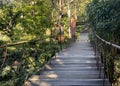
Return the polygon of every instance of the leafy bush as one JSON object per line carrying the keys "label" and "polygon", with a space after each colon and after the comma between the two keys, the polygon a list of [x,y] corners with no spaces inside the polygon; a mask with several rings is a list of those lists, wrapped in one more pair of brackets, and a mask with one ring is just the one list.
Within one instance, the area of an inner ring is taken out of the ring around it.
{"label": "leafy bush", "polygon": [[[120,36],[120,28],[119,30],[120,26],[120,7],[119,3],[120,5],[120,0],[93,0],[89,5],[87,11],[89,17],[89,21],[90,25],[97,33],[98,34],[105,39],[111,41],[115,43],[120,42],[119,38]],[[116,40],[118,41],[113,41]]]}
{"label": "leafy bush", "polygon": [[[89,18],[89,22],[90,26],[92,29],[94,31],[101,37],[106,40],[112,42],[110,43],[114,43],[120,45],[120,33],[119,35],[120,31],[120,0],[93,0],[89,5],[87,9],[88,16]],[[102,45],[103,48],[102,49],[103,56],[104,66],[106,66],[107,75],[109,76],[109,79],[112,85],[113,83],[116,86],[115,84],[117,84],[117,79],[119,79],[120,77],[119,69],[120,64],[119,59],[120,52],[119,52],[120,50],[114,48],[110,46],[106,45],[103,42]],[[99,49],[101,49],[100,47]]]}

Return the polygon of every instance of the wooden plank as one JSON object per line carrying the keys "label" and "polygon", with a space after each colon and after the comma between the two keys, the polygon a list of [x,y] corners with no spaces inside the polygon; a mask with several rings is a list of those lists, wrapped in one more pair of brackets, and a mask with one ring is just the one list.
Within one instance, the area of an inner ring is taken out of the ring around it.
{"label": "wooden plank", "polygon": [[[71,47],[61,52],[57,55],[57,58],[51,61],[51,64],[46,64],[45,69],[36,75],[33,76],[29,79],[31,83],[30,86],[82,86],[102,86],[104,81],[104,79],[102,79],[104,77],[103,68],[102,66],[101,68],[101,72],[97,69],[96,60],[94,54],[94,52],[90,45],[90,43],[89,41],[85,41],[81,42],[81,40],[88,40],[88,34],[84,33],[86,34],[81,34],[81,35],[76,43],[72,44]],[[108,79],[105,79],[105,86],[109,86]],[[100,77],[101,75],[101,78]]]}

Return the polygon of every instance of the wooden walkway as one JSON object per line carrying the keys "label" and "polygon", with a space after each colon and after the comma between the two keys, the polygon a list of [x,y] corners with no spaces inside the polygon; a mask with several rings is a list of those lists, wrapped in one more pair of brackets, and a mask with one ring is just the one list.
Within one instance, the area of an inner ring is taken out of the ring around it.
{"label": "wooden walkway", "polygon": [[[28,85],[26,86],[103,86],[103,82],[104,82],[103,77],[104,74],[102,72],[101,77],[100,79],[99,77],[99,73],[100,73],[97,69],[96,62],[94,54],[94,52],[91,46],[88,38],[88,34],[86,33],[82,33],[84,34],[81,34],[76,43],[72,44],[68,49],[64,50],[58,54],[56,59],[52,60],[51,64],[47,64],[45,69],[38,74],[39,75],[34,75],[29,79],[31,83]],[[110,86],[108,85],[108,81],[106,78],[105,80],[105,84],[104,86]]]}

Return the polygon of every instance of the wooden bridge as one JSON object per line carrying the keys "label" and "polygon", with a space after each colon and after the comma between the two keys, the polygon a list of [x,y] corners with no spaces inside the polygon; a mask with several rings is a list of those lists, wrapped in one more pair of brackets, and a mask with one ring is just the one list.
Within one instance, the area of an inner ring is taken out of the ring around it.
{"label": "wooden bridge", "polygon": [[[75,44],[74,42],[69,48],[65,49],[60,52],[59,52],[57,56],[51,60],[51,63],[46,64],[45,69],[40,72],[36,75],[33,75],[29,80],[29,82],[26,82],[26,86],[110,86],[107,77],[106,79],[103,71],[104,67],[102,66],[99,68],[97,67],[97,63],[95,54],[93,48],[91,46],[90,42],[88,38],[88,33],[82,33],[77,40]],[[100,62],[99,62],[101,65],[103,65]]]}

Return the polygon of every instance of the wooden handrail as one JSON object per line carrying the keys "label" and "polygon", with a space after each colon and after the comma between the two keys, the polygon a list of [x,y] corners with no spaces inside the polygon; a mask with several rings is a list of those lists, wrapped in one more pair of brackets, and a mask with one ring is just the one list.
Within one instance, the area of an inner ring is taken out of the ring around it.
{"label": "wooden handrail", "polygon": [[8,47],[18,45],[29,43],[34,42],[42,41],[48,38],[53,38],[57,36],[48,36],[46,37],[41,39],[37,39],[28,41],[22,41],[14,43],[4,45],[0,46],[0,48]]}
{"label": "wooden handrail", "polygon": [[18,45],[28,43],[28,41],[24,41],[20,42],[9,44],[4,45],[0,46],[0,48],[8,47]]}
{"label": "wooden handrail", "polygon": [[120,46],[107,41],[103,39],[98,35],[95,33],[95,36],[100,40],[106,44],[118,49],[120,49]]}

